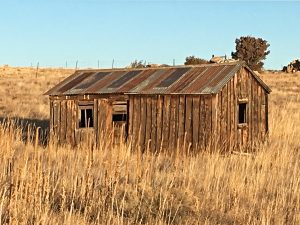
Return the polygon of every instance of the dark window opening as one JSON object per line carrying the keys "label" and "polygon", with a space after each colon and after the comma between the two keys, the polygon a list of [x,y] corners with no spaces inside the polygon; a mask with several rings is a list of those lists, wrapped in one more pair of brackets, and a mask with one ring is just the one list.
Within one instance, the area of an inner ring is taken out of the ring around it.
{"label": "dark window opening", "polygon": [[239,115],[239,124],[242,124],[247,122],[246,119],[246,113],[247,103],[239,103],[239,109],[238,107],[239,113],[238,111]]}
{"label": "dark window opening", "polygon": [[127,119],[127,114],[113,114],[113,118],[112,116],[113,122],[118,122],[125,121],[126,123]]}
{"label": "dark window opening", "polygon": [[82,108],[81,110],[80,108],[79,123],[79,128],[87,128],[91,127],[92,129],[93,125],[93,109],[91,108]]}

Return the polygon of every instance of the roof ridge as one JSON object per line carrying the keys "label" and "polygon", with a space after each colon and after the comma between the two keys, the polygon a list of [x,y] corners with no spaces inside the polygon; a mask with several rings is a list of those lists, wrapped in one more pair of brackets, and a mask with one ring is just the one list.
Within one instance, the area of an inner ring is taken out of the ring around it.
{"label": "roof ridge", "polygon": [[191,65],[180,65],[172,66],[154,67],[135,68],[125,68],[127,67],[121,68],[111,68],[93,69],[81,69],[74,71],[77,72],[93,72],[112,71],[126,71],[139,70],[164,69],[180,68],[184,68],[203,67],[207,67],[220,66],[225,65],[225,66],[229,65],[233,65],[244,64],[244,61],[237,61],[233,62],[215,63],[207,63]]}

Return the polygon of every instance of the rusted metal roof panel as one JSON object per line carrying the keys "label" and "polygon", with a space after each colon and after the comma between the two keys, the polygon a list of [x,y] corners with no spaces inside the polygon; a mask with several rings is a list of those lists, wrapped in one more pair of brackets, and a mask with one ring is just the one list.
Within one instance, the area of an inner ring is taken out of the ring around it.
{"label": "rusted metal roof panel", "polygon": [[181,93],[183,89],[184,89],[194,81],[197,77],[201,76],[204,71],[208,69],[205,67],[193,67],[195,68],[191,68],[191,70],[189,70],[187,75],[183,77],[173,84],[172,87],[169,88],[168,93]]}
{"label": "rusted metal roof panel", "polygon": [[88,77],[81,82],[80,82],[72,88],[71,88],[63,93],[66,95],[72,95],[85,93],[86,89],[95,83],[101,80],[106,77],[106,76],[110,74],[110,72],[91,72],[93,73],[89,73]]}
{"label": "rusted metal roof panel", "polygon": [[85,92],[89,94],[97,93],[101,93],[101,90],[112,83],[112,81],[114,81],[118,79],[123,75],[127,73],[127,71],[112,71],[109,75],[102,79],[98,81],[92,85],[88,88],[87,88]]}
{"label": "rusted metal roof panel", "polygon": [[120,87],[130,80],[136,76],[143,71],[139,70],[133,70],[128,72],[124,75],[118,79],[116,80],[107,87],[110,88],[118,88]]}
{"label": "rusted metal roof panel", "polygon": [[57,90],[59,90],[59,89],[68,83],[73,80],[77,77],[83,74],[83,72],[77,71],[75,73],[66,78],[58,84],[46,92],[45,95],[58,95],[63,94]]}
{"label": "rusted metal roof panel", "polygon": [[156,72],[158,71],[153,69],[151,70],[143,70],[139,76],[134,77],[134,78],[125,84],[120,88],[116,91],[120,93],[125,92],[133,91],[132,89],[136,88],[137,87],[142,87],[142,83],[148,79],[152,75]]}
{"label": "rusted metal roof panel", "polygon": [[[71,95],[94,94],[179,94],[213,94],[219,92],[241,67],[244,67],[251,71],[244,63],[238,62],[239,63],[221,64],[206,64],[194,66],[189,66],[157,68],[130,69],[102,70],[94,70],[78,71],[73,75],[66,79],[56,86],[48,91],[46,94],[51,95]],[[254,75],[258,82],[268,91],[268,87],[258,78]]]}
{"label": "rusted metal roof panel", "polygon": [[170,86],[175,82],[189,70],[192,68],[179,68],[177,69],[169,76],[162,81],[156,86],[159,88],[166,88]]}
{"label": "rusted metal roof panel", "polygon": [[182,91],[186,93],[199,93],[198,89],[199,90],[202,87],[206,87],[207,83],[212,79],[226,66],[222,65],[221,65],[216,67],[217,66],[207,68],[207,70],[206,70],[191,83],[188,87],[183,90]]}

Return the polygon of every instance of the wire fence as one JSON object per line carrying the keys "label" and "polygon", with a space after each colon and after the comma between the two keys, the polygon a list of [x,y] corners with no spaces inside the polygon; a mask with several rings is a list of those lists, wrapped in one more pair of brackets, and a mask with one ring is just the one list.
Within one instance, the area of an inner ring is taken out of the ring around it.
{"label": "wire fence", "polygon": [[79,60],[66,60],[62,62],[58,63],[49,63],[41,61],[36,61],[28,63],[23,63],[20,65],[15,65],[19,67],[44,68],[55,68],[76,69],[86,69],[90,68],[91,69],[118,68],[122,68],[130,66],[131,63],[135,61],[140,62],[145,65],[153,64],[162,65],[162,64],[171,66],[182,65],[184,64],[184,60],[180,59],[158,60],[152,60],[154,59],[148,60],[144,59],[124,60],[120,59],[102,60],[83,60],[77,59]]}

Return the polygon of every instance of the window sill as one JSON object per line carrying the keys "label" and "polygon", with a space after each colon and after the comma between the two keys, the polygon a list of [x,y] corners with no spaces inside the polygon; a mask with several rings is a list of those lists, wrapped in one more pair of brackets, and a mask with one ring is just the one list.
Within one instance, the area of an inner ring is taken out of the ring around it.
{"label": "window sill", "polygon": [[241,123],[237,125],[238,130],[239,129],[246,128],[248,127],[248,124],[246,123]]}
{"label": "window sill", "polygon": [[76,128],[76,130],[85,130],[89,131],[90,130],[94,130],[94,127],[83,127],[79,128]]}

